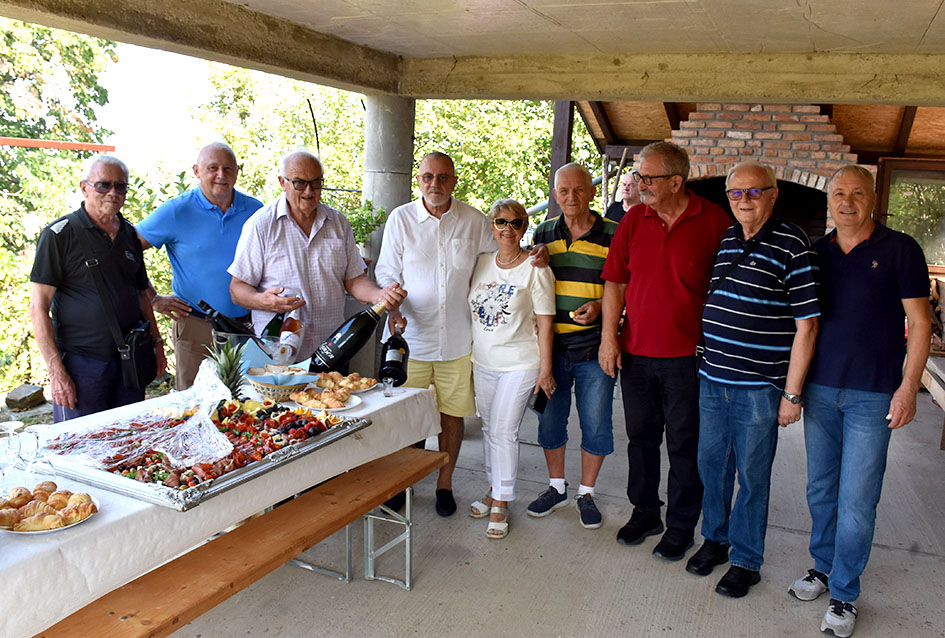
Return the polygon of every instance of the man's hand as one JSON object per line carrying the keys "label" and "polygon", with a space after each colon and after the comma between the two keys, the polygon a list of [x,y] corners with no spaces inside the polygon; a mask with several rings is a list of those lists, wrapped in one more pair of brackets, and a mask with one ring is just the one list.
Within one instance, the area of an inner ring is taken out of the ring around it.
{"label": "man's hand", "polygon": [[615,378],[617,369],[622,369],[622,354],[617,338],[602,338],[598,351],[598,358],[601,369],[610,377]]}
{"label": "man's hand", "polygon": [[552,372],[550,371],[544,373],[540,373],[534,389],[533,394],[537,394],[541,389],[545,393],[547,397],[551,397],[556,389],[556,384]]}
{"label": "man's hand", "polygon": [[375,303],[385,302],[388,312],[396,311],[399,307],[407,295],[407,291],[401,287],[398,282],[394,282],[379,290]]}
{"label": "man's hand", "polygon": [[601,313],[601,302],[598,300],[593,300],[584,304],[574,311],[571,316],[575,323],[583,325],[587,325],[595,321]]}
{"label": "man's hand", "polygon": [[916,413],[916,399],[917,391],[903,386],[900,386],[894,394],[891,400],[887,417],[890,422],[888,427],[891,429],[897,429],[902,427],[911,422]]}
{"label": "man's hand", "polygon": [[71,378],[66,371],[63,364],[59,361],[58,365],[50,365],[49,373],[50,377],[52,394],[52,399],[55,404],[71,409],[75,409],[76,396],[75,387]]}
{"label": "man's hand", "polygon": [[156,361],[156,377],[160,377],[167,371],[167,362],[164,350],[164,345],[162,341],[156,341],[154,345],[154,349]]}
{"label": "man's hand", "polygon": [[533,246],[529,254],[531,258],[531,265],[534,267],[541,267],[543,268],[548,266],[550,259],[550,255],[546,245],[544,244],[538,244]]}
{"label": "man's hand", "polygon": [[262,309],[277,313],[289,312],[306,305],[305,301],[299,297],[295,296],[291,297],[280,296],[286,288],[277,286],[269,288],[261,293],[259,299]]}
{"label": "man's hand", "polygon": [[800,420],[802,404],[794,404],[783,397],[780,400],[778,412],[778,422],[781,427],[785,427]]}
{"label": "man's hand", "polygon": [[153,310],[162,314],[169,316],[174,319],[182,319],[190,315],[192,308],[184,301],[173,295],[156,295],[152,300],[152,304]]}
{"label": "man's hand", "polygon": [[388,313],[388,328],[392,335],[395,331],[395,328],[399,328],[401,333],[403,333],[406,327],[407,323],[406,319],[399,310],[393,310]]}

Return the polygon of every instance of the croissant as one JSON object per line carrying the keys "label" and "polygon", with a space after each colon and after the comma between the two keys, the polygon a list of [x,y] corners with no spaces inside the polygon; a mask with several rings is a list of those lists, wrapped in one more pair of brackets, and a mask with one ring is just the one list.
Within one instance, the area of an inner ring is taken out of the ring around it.
{"label": "croissant", "polygon": [[65,490],[60,490],[53,493],[46,499],[46,503],[57,510],[63,509],[65,507],[69,504],[69,500],[73,494],[71,491]]}
{"label": "croissant", "polygon": [[34,486],[33,491],[41,490],[50,493],[57,491],[58,487],[56,483],[52,481],[43,481]]}
{"label": "croissant", "polygon": [[32,500],[30,491],[23,487],[15,487],[10,490],[8,500],[10,505],[17,508],[26,504],[31,500]]}
{"label": "croissant", "polygon": [[9,502],[6,498],[0,498],[0,510],[7,509],[15,509]]}
{"label": "croissant", "polygon": [[13,531],[39,531],[59,528],[65,525],[63,519],[57,514],[39,514],[25,518],[14,524]]}
{"label": "croissant", "polygon": [[56,513],[56,509],[47,504],[46,502],[37,500],[31,500],[25,505],[18,508],[21,517],[26,518],[41,513],[48,514],[52,514]]}
{"label": "croissant", "polygon": [[21,515],[17,509],[8,508],[0,510],[0,527],[8,528],[12,527],[21,520]]}
{"label": "croissant", "polygon": [[66,525],[71,525],[85,519],[98,510],[93,503],[89,502],[69,506],[59,512],[60,516]]}
{"label": "croissant", "polygon": [[92,503],[91,496],[87,493],[76,493],[70,495],[68,499],[68,505],[70,506],[79,504],[84,503]]}
{"label": "croissant", "polygon": [[46,502],[50,494],[50,492],[40,489],[38,489],[33,492],[31,500],[36,500]]}

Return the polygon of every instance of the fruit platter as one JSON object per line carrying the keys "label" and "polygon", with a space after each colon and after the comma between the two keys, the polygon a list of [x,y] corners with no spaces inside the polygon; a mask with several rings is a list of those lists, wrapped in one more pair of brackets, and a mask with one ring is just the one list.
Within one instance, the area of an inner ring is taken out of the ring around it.
{"label": "fruit platter", "polygon": [[202,376],[202,369],[194,385],[188,390],[62,423],[48,433],[43,441],[46,457],[63,476],[149,502],[184,511],[239,484],[357,432],[370,425],[370,419],[346,418],[307,408],[284,406],[273,402],[231,398],[230,390],[211,375]]}

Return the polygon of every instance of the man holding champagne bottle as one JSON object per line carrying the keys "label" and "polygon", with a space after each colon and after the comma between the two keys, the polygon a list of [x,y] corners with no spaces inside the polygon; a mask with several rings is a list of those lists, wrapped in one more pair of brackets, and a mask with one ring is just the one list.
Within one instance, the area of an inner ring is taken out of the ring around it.
{"label": "man holding champagne bottle", "polygon": [[[319,158],[305,151],[294,151],[281,160],[279,182],[284,192],[279,198],[262,208],[244,226],[229,273],[232,277],[230,291],[234,303],[252,310],[253,322],[258,332],[277,314],[299,309],[298,318],[306,328],[299,347],[302,359],[308,357],[344,321],[344,301],[346,292],[362,303],[376,304],[383,303],[388,311],[397,310],[407,293],[396,281],[382,289],[366,277],[364,263],[359,254],[350,225],[344,215],[320,202],[324,172]],[[283,294],[288,287],[298,295],[287,296]]]}

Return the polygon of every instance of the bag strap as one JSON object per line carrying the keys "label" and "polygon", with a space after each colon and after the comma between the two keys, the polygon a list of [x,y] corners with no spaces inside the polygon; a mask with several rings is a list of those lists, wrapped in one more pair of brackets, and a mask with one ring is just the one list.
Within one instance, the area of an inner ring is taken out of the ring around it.
{"label": "bag strap", "polygon": [[106,323],[122,360],[130,360],[130,347],[126,344],[120,329],[112,300],[107,291],[98,259],[94,258],[90,237],[88,232],[80,226],[80,230],[77,234],[82,251],[85,265],[90,273],[98,293],[100,302],[106,318]]}

